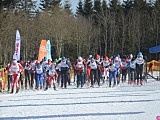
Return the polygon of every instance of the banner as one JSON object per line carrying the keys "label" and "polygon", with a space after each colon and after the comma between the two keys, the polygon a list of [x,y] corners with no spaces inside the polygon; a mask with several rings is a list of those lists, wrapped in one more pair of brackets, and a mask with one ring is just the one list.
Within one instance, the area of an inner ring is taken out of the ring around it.
{"label": "banner", "polygon": [[15,47],[15,51],[13,56],[13,60],[14,59],[18,61],[20,61],[20,42],[21,38],[20,40],[20,34],[18,30],[16,32],[16,38]]}
{"label": "banner", "polygon": [[51,55],[51,47],[50,40],[48,40],[47,43],[46,47],[47,53],[46,58],[47,60],[50,59],[52,60]]}
{"label": "banner", "polygon": [[46,40],[42,40],[40,44],[39,51],[38,60],[39,62],[42,61],[43,58],[46,57],[47,52],[46,47]]}
{"label": "banner", "polygon": [[147,62],[147,70],[149,70],[149,67],[152,66],[152,70],[155,71],[160,71],[160,61],[153,60],[149,62]]}

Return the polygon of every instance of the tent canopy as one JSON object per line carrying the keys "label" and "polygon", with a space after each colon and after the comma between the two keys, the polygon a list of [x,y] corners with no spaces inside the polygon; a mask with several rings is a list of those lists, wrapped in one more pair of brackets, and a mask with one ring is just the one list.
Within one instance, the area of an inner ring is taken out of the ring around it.
{"label": "tent canopy", "polygon": [[160,45],[157,46],[149,48],[149,52],[152,53],[159,53],[160,51]]}

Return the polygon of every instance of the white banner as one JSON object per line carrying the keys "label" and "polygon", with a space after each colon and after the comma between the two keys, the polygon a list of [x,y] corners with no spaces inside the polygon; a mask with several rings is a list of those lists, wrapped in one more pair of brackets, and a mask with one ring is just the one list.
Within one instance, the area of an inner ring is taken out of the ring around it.
{"label": "white banner", "polygon": [[16,32],[16,36],[15,49],[14,56],[13,54],[13,59],[14,59],[18,61],[20,61],[20,34],[18,30]]}

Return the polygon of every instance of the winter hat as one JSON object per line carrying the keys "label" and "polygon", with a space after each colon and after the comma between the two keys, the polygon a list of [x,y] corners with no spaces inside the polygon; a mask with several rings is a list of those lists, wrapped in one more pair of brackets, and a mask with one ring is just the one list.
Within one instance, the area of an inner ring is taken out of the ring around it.
{"label": "winter hat", "polygon": [[52,62],[51,61],[51,59],[48,59],[48,63]]}
{"label": "winter hat", "polygon": [[108,60],[108,56],[105,56],[105,60]]}
{"label": "winter hat", "polygon": [[64,60],[65,60],[65,57],[63,55],[61,59]]}
{"label": "winter hat", "polygon": [[114,57],[116,58],[114,59],[118,61],[120,59],[118,57]]}
{"label": "winter hat", "polygon": [[94,58],[92,58],[91,61],[94,61]]}
{"label": "winter hat", "polygon": [[130,56],[131,60],[133,57],[133,55],[131,53]]}
{"label": "winter hat", "polygon": [[82,57],[80,56],[79,55],[78,60],[82,60]]}
{"label": "winter hat", "polygon": [[140,56],[143,57],[142,52],[138,52],[137,58],[138,57]]}
{"label": "winter hat", "polygon": [[89,55],[89,58],[92,58],[92,55]]}
{"label": "winter hat", "polygon": [[16,63],[17,63],[17,61],[15,59],[11,62]]}

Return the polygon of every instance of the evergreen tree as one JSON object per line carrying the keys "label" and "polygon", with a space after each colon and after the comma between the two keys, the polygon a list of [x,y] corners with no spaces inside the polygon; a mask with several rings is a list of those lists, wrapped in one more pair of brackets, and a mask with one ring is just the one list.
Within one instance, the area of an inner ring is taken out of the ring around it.
{"label": "evergreen tree", "polygon": [[93,7],[92,0],[85,0],[84,3],[83,12],[84,10],[84,16],[89,17],[93,14]]}
{"label": "evergreen tree", "polygon": [[69,13],[71,13],[72,9],[71,8],[71,4],[69,0],[65,0],[64,3],[64,9]]}
{"label": "evergreen tree", "polygon": [[[10,8],[10,7],[14,5],[14,0],[0,0],[0,10],[4,9],[5,8]],[[12,8],[13,8],[14,7],[12,7]]]}
{"label": "evergreen tree", "polygon": [[24,13],[29,13],[33,11],[34,9],[35,11],[36,5],[35,6],[36,2],[32,0],[21,0],[17,2],[15,7],[19,10],[26,12]]}
{"label": "evergreen tree", "polygon": [[124,1],[122,5],[122,6],[124,9],[125,14],[128,14],[131,10],[132,8],[133,10],[133,5],[134,5],[132,0],[126,0],[128,1]]}
{"label": "evergreen tree", "polygon": [[94,0],[94,5],[93,10],[94,8],[94,14],[100,14],[102,9],[101,8],[101,0]]}
{"label": "evergreen tree", "polygon": [[60,6],[61,0],[40,0],[40,7],[39,7],[41,10],[50,9],[54,6]]}
{"label": "evergreen tree", "polygon": [[93,12],[94,10],[93,14],[94,16],[93,17],[96,25],[99,25],[100,23],[100,17],[102,9],[101,6],[101,1],[99,0],[94,0],[94,5],[93,10],[94,8]]}
{"label": "evergreen tree", "polygon": [[120,6],[120,4],[118,0],[110,0],[109,6],[110,10],[110,11],[115,12],[117,12],[119,10]]}
{"label": "evergreen tree", "polygon": [[83,10],[83,5],[82,0],[79,0],[79,2],[76,10],[76,14],[79,15],[83,15],[84,11]]}
{"label": "evergreen tree", "polygon": [[107,8],[107,4],[106,0],[103,0],[102,3],[102,12],[105,16],[106,15],[108,7]]}

